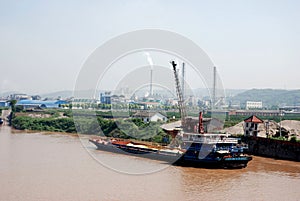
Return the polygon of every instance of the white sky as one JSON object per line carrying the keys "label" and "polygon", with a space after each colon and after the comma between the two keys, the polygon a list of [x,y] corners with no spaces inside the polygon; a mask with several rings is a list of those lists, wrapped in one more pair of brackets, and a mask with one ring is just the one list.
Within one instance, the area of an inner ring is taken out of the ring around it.
{"label": "white sky", "polygon": [[140,29],[149,28],[163,29],[175,32],[189,38],[199,45],[210,57],[217,67],[225,88],[274,88],[299,89],[300,61],[300,1],[260,1],[170,1],[45,1],[29,1],[0,1],[0,93],[13,90],[28,93],[42,93],[73,89],[78,74],[85,60],[95,49],[106,41],[120,34]]}

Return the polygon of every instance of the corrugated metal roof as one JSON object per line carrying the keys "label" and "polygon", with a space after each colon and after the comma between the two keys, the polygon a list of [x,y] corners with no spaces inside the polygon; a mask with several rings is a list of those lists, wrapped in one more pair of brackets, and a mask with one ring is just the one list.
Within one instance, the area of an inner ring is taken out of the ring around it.
{"label": "corrugated metal roof", "polygon": [[57,107],[61,104],[65,104],[69,103],[67,101],[59,100],[48,101],[36,100],[19,100],[16,105],[31,106],[44,106],[48,108],[53,108]]}

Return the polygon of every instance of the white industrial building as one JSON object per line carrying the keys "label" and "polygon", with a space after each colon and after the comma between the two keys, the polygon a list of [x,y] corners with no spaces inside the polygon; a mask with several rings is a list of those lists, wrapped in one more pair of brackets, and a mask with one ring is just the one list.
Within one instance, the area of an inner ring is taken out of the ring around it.
{"label": "white industrial building", "polygon": [[262,106],[262,101],[246,101],[246,108],[247,110],[252,109],[262,109],[263,105]]}
{"label": "white industrial building", "polygon": [[154,122],[161,121],[165,122],[169,119],[167,117],[159,112],[152,112],[144,111],[140,111],[136,113],[132,116],[135,118],[140,118],[143,122],[147,123],[148,122]]}

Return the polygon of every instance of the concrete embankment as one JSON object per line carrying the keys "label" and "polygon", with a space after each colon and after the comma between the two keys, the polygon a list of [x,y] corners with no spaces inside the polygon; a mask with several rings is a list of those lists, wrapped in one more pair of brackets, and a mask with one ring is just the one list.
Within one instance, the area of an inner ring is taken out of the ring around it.
{"label": "concrete embankment", "polygon": [[261,156],[270,157],[278,159],[284,159],[289,160],[300,161],[300,143],[298,142],[283,141],[279,140],[272,139],[259,137],[246,137],[242,140],[247,143],[249,147],[249,153],[255,155]]}

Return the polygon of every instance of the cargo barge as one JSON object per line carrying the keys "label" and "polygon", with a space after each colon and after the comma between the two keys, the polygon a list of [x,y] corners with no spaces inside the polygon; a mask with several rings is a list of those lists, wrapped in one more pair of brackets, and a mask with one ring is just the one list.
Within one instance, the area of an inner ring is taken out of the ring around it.
{"label": "cargo barge", "polygon": [[98,150],[106,151],[114,153],[123,154],[157,160],[166,162],[170,164],[185,166],[219,168],[244,168],[252,158],[244,153],[247,147],[238,143],[238,139],[234,138],[231,138],[224,134],[207,134],[187,133],[183,133],[180,139],[181,143],[177,148],[172,148],[169,146],[151,146],[146,144],[140,143],[119,139],[90,139],[90,142],[97,146]]}

